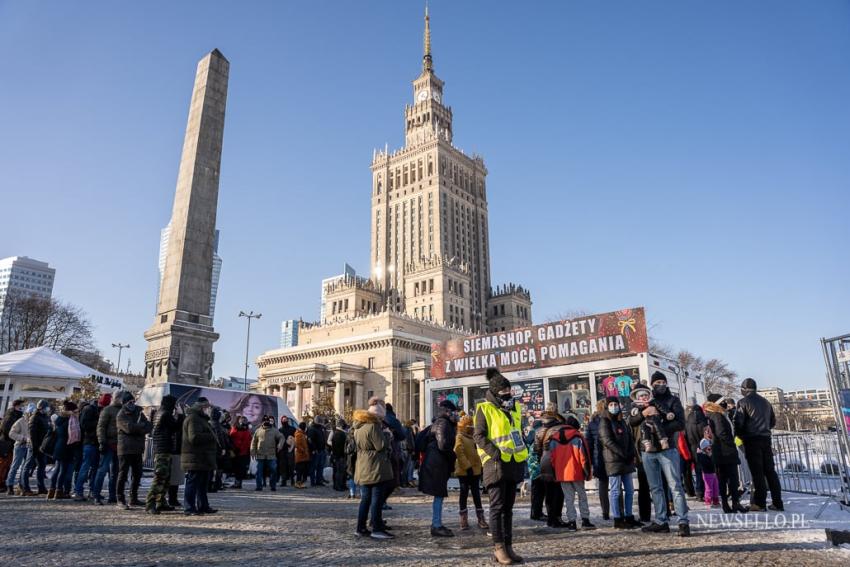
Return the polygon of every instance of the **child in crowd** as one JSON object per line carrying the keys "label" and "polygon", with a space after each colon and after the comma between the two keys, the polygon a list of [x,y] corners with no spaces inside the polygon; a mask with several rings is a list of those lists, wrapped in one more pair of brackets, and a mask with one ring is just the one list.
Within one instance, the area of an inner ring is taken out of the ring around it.
{"label": "child in crowd", "polygon": [[[643,446],[644,451],[651,451],[653,447],[653,440],[657,443],[663,451],[670,448],[669,440],[663,427],[660,415],[653,415],[655,416],[646,417],[640,427],[641,442]],[[647,387],[638,387],[631,392],[630,396],[633,402],[633,407],[637,407],[640,412],[650,406],[656,407],[651,392]]]}
{"label": "child in crowd", "polygon": [[[719,496],[719,484],[712,457],[712,441],[706,437],[700,441],[699,449],[697,454],[697,458],[702,470],[702,475],[705,487],[704,496],[705,505],[712,507],[717,507],[720,505]],[[710,435],[708,428],[707,429],[706,436]]]}
{"label": "child in crowd", "polygon": [[585,486],[585,481],[591,480],[591,461],[586,441],[580,432],[580,424],[574,416],[566,417],[565,425],[552,435],[549,445],[551,453],[551,462],[556,480],[561,483],[567,515],[566,529],[572,531],[577,530],[576,520],[575,497],[578,496],[579,508],[582,520],[581,529],[595,529],[589,518],[590,514]]}

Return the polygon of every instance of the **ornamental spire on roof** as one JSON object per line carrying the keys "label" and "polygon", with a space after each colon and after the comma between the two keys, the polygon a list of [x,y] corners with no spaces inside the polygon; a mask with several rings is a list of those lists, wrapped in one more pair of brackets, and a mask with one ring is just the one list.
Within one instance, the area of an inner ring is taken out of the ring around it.
{"label": "ornamental spire on roof", "polygon": [[423,72],[432,72],[433,68],[432,66],[431,47],[430,20],[427,3],[426,1],[425,10],[425,19],[424,42]]}

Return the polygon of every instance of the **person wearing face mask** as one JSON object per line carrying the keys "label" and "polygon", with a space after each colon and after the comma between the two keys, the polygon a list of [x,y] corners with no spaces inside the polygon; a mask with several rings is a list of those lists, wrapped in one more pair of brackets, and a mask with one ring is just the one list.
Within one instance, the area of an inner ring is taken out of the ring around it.
{"label": "person wearing face mask", "polygon": [[[122,399],[122,408],[118,413],[116,419],[118,445],[117,450],[119,469],[116,488],[117,506],[122,509],[129,510],[131,506],[144,506],[143,502],[138,498],[138,492],[141,480],[145,437],[152,429],[151,423],[142,412],[141,407],[136,405],[134,396],[129,392],[124,392]],[[128,475],[132,471],[132,482],[130,488],[130,500],[129,504],[125,501],[124,490]]]}
{"label": "person wearing face mask", "polygon": [[[639,427],[648,419],[658,419],[659,435],[672,441],[666,449],[661,446],[657,439],[652,439],[649,444],[640,443],[641,459],[650,488],[655,516],[655,520],[648,526],[642,528],[643,532],[656,533],[669,533],[668,512],[665,496],[665,487],[669,487],[672,494],[672,499],[678,519],[678,533],[681,538],[690,536],[688,509],[682,484],[680,467],[681,461],[674,437],[685,429],[684,410],[680,400],[669,391],[666,375],[657,370],[651,377],[652,395],[652,404],[645,407],[634,405],[628,423],[633,427]],[[633,391],[633,396],[639,390],[646,387],[637,386]],[[638,394],[633,398],[638,399]]]}
{"label": "person wearing face mask", "polygon": [[186,471],[186,482],[184,498],[184,515],[212,514],[218,511],[210,507],[207,495],[211,472],[216,468],[216,457],[219,450],[215,434],[210,424],[211,414],[211,406],[206,397],[199,397],[195,403],[188,409],[183,423],[181,461],[182,468]]}
{"label": "person wearing face mask", "polygon": [[[631,429],[623,420],[619,399],[615,396],[610,396],[605,399],[605,406],[599,414],[600,418],[598,432],[601,455],[607,475],[608,488],[615,529],[629,529],[644,526],[641,522],[635,520],[632,510],[634,492],[632,475],[635,471],[636,451]],[[621,493],[623,507],[621,508]]]}
{"label": "person wearing face mask", "polygon": [[441,401],[437,409],[437,414],[431,426],[425,441],[424,457],[420,469],[419,490],[425,494],[433,496],[432,513],[432,520],[430,532],[433,537],[454,537],[453,532],[442,524],[442,506],[444,498],[448,496],[447,487],[448,480],[454,468],[456,456],[454,452],[457,426],[457,413],[458,409],[450,399]]}
{"label": "person wearing face mask", "polygon": [[[235,482],[231,488],[241,489],[243,481],[247,473],[250,463],[250,453],[252,437],[249,428],[248,420],[243,416],[238,416],[235,424],[231,429],[229,433],[235,454],[234,464]],[[283,480],[285,485],[286,478],[284,475]]]}
{"label": "person wearing face mask", "polygon": [[490,505],[490,529],[493,538],[495,559],[499,564],[508,565],[523,562],[523,558],[515,553],[512,547],[513,540],[512,521],[517,485],[523,480],[529,451],[523,439],[521,406],[513,397],[509,381],[495,368],[489,368],[486,373],[489,383],[485,398],[476,408],[473,438],[478,448],[478,453],[483,465],[483,478]]}

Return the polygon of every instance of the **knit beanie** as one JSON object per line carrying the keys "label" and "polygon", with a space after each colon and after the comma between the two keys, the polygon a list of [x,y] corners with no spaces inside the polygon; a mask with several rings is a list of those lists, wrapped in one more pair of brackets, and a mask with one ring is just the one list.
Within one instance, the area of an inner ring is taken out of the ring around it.
{"label": "knit beanie", "polygon": [[487,369],[486,373],[489,383],[489,391],[498,397],[500,391],[510,387],[510,382],[501,374],[497,368],[493,367]]}
{"label": "knit beanie", "polygon": [[721,394],[714,393],[707,395],[707,401],[709,402],[716,403],[722,398]]}
{"label": "knit beanie", "polygon": [[708,439],[702,439],[699,444],[699,449],[703,451],[707,448],[712,446],[711,445],[711,441]]}
{"label": "knit beanie", "polygon": [[98,402],[98,406],[102,408],[108,406],[112,401],[112,397],[111,393],[103,393],[99,398]]}
{"label": "knit beanie", "polygon": [[757,384],[755,380],[751,378],[747,378],[742,382],[741,387],[741,391],[753,391],[753,392],[757,391]]}
{"label": "knit beanie", "polygon": [[637,393],[642,390],[647,392],[651,395],[651,390],[645,385],[641,383],[633,387],[632,391],[630,393],[630,397],[633,401],[637,400]]}
{"label": "knit beanie", "polygon": [[127,404],[127,403],[135,400],[135,399],[132,393],[128,391],[124,391],[121,395],[121,400],[122,404]]}
{"label": "knit beanie", "polygon": [[665,374],[659,371],[657,371],[652,374],[650,381],[650,385],[651,384],[657,381],[662,381],[667,384],[667,378]]}
{"label": "knit beanie", "polygon": [[619,398],[616,396],[608,396],[604,399],[606,404],[617,403],[619,404],[620,402]]}

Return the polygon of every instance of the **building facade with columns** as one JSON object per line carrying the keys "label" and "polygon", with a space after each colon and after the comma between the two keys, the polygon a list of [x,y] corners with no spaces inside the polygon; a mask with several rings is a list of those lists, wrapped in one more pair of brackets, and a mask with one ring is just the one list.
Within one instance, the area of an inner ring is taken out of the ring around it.
{"label": "building facade with columns", "polygon": [[335,409],[342,414],[347,406],[360,407],[374,394],[392,402],[399,417],[424,417],[424,380],[430,376],[431,344],[462,336],[531,325],[531,294],[519,284],[491,287],[486,168],[482,157],[468,155],[454,145],[453,112],[444,99],[444,82],[435,75],[431,48],[430,19],[426,8],[422,71],[413,82],[413,101],[404,108],[405,145],[400,150],[375,150],[371,164],[370,277],[346,275],[323,281],[321,319],[317,325],[301,324],[297,346],[269,351],[258,357],[259,389],[285,397],[296,416],[303,416],[314,394],[333,392]]}

